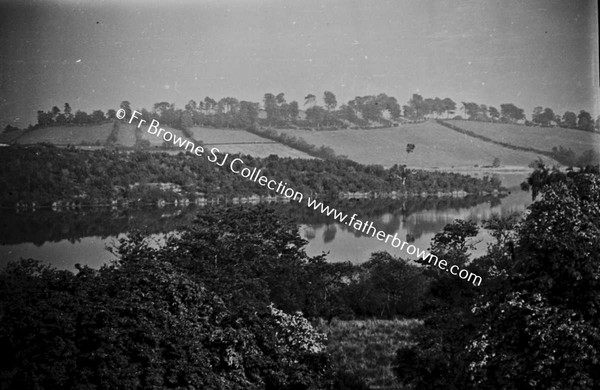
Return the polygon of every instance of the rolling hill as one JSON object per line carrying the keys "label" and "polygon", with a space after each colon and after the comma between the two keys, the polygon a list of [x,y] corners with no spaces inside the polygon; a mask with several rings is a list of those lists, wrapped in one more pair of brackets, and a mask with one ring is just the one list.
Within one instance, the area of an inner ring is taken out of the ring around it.
{"label": "rolling hill", "polygon": [[[413,168],[435,168],[466,169],[492,165],[495,158],[499,159],[502,166],[514,168],[527,167],[529,163],[540,156],[536,153],[510,149],[457,132],[431,121],[422,123],[403,125],[399,127],[380,129],[354,130],[314,131],[287,129],[279,131],[290,136],[301,137],[310,144],[330,146],[338,155],[345,155],[351,159],[364,164],[380,164],[387,167],[397,164],[404,164]],[[415,144],[413,153],[407,153],[407,144]],[[542,158],[547,161],[557,163],[546,157]]]}
{"label": "rolling hill", "polygon": [[[281,129],[277,132],[303,139],[311,145],[331,147],[337,155],[346,155],[349,159],[365,164],[380,164],[387,167],[397,164],[404,164],[412,168],[439,169],[459,171],[475,170],[491,166],[495,160],[500,162],[501,169],[526,169],[530,163],[540,157],[551,165],[558,163],[546,155],[542,156],[537,151],[546,153],[551,152],[553,147],[563,146],[579,153],[600,146],[600,134],[560,128],[542,128],[482,122],[450,120],[449,123],[473,134],[463,134],[432,121],[381,129],[317,131],[294,129]],[[247,154],[258,157],[266,157],[272,153],[282,157],[303,158],[314,158],[307,154],[276,141],[264,138],[243,130],[194,127],[190,129],[195,141],[201,141],[208,147],[217,147],[221,152]],[[105,145],[114,127],[113,122],[100,125],[88,126],[57,126],[26,131],[22,130],[1,134],[0,143],[30,144],[44,142],[60,145]],[[114,146],[133,147],[146,139],[153,149],[163,146],[163,139],[141,130],[137,135],[134,125],[120,123]],[[181,137],[186,138],[182,131],[166,127],[166,129]],[[407,144],[415,144],[415,150],[407,153]]]}
{"label": "rolling hill", "polygon": [[65,145],[70,144],[74,145],[98,143],[102,144],[105,143],[113,128],[113,123],[104,123],[104,124],[92,126],[55,126],[31,130],[25,132],[13,142],[23,145],[40,143],[44,142],[59,145]]}
{"label": "rolling hill", "polygon": [[[190,129],[195,140],[203,142],[209,148],[214,146],[222,152],[247,154],[256,157],[267,157],[272,154],[282,157],[313,159],[310,155],[275,141],[269,140],[243,130],[220,129],[195,127]],[[88,145],[105,146],[114,128],[114,124],[111,122],[98,125],[76,126],[72,125],[47,127],[30,130],[19,130],[0,134],[0,144],[14,144],[27,145],[39,143],[48,143],[60,146],[72,145],[79,146]],[[143,126],[136,136],[136,127],[132,124],[120,123],[114,145],[124,147],[135,147],[141,140],[147,140],[152,148],[159,148],[163,146],[164,140],[146,132]],[[188,139],[181,130],[171,128],[167,126],[160,126],[176,135]]]}
{"label": "rolling hill", "polygon": [[578,129],[530,127],[512,124],[492,123],[461,120],[448,120],[447,122],[468,131],[470,131],[493,140],[521,147],[533,148],[548,151],[552,151],[553,147],[561,146],[572,149],[575,153],[579,154],[591,149],[600,150],[600,134],[582,131]]}

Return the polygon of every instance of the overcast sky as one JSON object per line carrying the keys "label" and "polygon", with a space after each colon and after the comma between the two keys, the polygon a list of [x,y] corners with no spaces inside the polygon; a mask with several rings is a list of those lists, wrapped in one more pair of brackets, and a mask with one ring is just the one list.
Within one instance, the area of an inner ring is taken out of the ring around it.
{"label": "overcast sky", "polygon": [[535,106],[551,107],[558,113],[583,109],[599,115],[597,3],[592,0],[476,0],[382,0],[144,1],[0,1],[0,43],[2,48],[0,75],[0,125],[10,124],[24,126],[35,122],[36,111],[70,103],[74,110],[115,109],[122,100],[129,100],[134,107],[150,109],[156,101],[170,101],[182,108],[187,101],[230,96],[243,100],[261,101],[265,92],[284,92],[288,101],[297,100],[302,108],[307,93],[317,94],[319,105],[324,89],[333,91],[341,104],[359,95],[387,93],[404,105],[414,92],[427,97],[449,97],[457,102],[469,101],[496,106],[509,101],[524,109],[529,118]]}

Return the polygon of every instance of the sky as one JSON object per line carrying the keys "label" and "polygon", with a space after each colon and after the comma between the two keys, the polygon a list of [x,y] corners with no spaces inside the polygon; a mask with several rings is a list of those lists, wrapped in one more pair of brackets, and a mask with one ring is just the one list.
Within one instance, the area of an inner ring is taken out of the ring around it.
{"label": "sky", "polygon": [[216,100],[229,96],[259,102],[265,93],[284,93],[288,101],[297,100],[302,108],[306,94],[316,94],[321,105],[324,90],[334,91],[340,104],[359,96],[383,93],[396,97],[402,106],[415,92],[425,97],[449,97],[458,103],[466,100],[498,107],[502,103],[515,103],[530,117],[535,106],[550,107],[556,112],[587,110],[595,117],[600,113],[600,92],[598,74],[598,4],[592,0],[312,0],[118,1],[0,1],[0,125],[25,126],[36,123],[36,112],[69,103],[74,111],[117,108],[122,100],[129,100],[134,108],[151,108],[155,102],[168,101],[181,108],[191,99],[198,101],[209,95]]}

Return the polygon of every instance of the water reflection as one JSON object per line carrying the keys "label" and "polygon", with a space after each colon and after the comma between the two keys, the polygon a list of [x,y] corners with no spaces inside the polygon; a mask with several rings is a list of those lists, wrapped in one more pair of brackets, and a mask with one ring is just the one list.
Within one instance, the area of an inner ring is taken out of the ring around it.
{"label": "water reflection", "polygon": [[[355,212],[364,220],[372,221],[374,226],[388,234],[396,234],[404,240],[422,249],[427,249],[434,235],[442,230],[445,225],[457,219],[472,220],[479,223],[495,214],[508,215],[516,212],[521,214],[531,202],[529,193],[519,191],[514,192],[502,199],[490,197],[486,198],[478,198],[477,203],[473,204],[474,199],[466,199],[462,207],[455,202],[443,203],[443,208],[436,207],[410,208],[405,204],[397,204],[395,209],[390,210],[391,205],[381,205],[380,210],[369,210],[368,203],[363,205],[356,204],[353,208],[339,209],[350,214]],[[369,258],[371,253],[377,251],[387,251],[395,255],[406,258],[407,254],[389,244],[378,240],[345,224],[328,222],[306,223],[302,225],[301,231],[304,237],[308,240],[307,251],[310,255],[317,255],[323,252],[329,253],[328,257],[329,261],[343,261],[362,262]],[[482,254],[490,238],[487,234],[481,234],[482,241],[478,246],[475,255]]]}
{"label": "water reflection", "polygon": [[[173,231],[192,222],[200,207],[190,207],[183,209],[167,208],[163,209],[99,210],[52,212],[48,210],[25,214],[4,211],[0,216],[0,266],[22,257],[31,257],[50,262],[60,268],[73,269],[76,262],[96,267],[115,258],[106,248],[133,230],[140,230],[160,240],[164,233]],[[397,200],[386,199],[366,200],[346,200],[329,203],[332,207],[351,215],[356,213],[363,222],[373,222],[373,226],[387,234],[395,234],[422,249],[427,248],[433,235],[455,219],[472,219],[479,222],[494,213],[506,214],[515,211],[523,211],[530,202],[529,194],[518,191],[502,199],[497,197],[437,198]],[[331,217],[297,204],[280,204],[275,206],[298,222],[302,236],[309,241],[307,251],[311,256],[329,251],[329,261],[365,261],[373,251],[385,250],[397,255],[404,256],[399,250],[345,224],[335,223]]]}

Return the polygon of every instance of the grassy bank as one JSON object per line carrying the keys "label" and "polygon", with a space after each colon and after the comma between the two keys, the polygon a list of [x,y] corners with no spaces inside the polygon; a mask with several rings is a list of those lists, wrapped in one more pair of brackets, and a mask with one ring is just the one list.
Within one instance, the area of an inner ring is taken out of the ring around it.
{"label": "grassy bank", "polygon": [[335,320],[328,324],[324,322],[319,324],[318,330],[328,335],[328,351],[332,357],[332,363],[337,370],[348,371],[363,378],[373,389],[403,389],[398,384],[392,369],[396,352],[400,346],[410,344],[411,331],[423,323],[414,319],[399,320],[357,320],[345,321]]}

